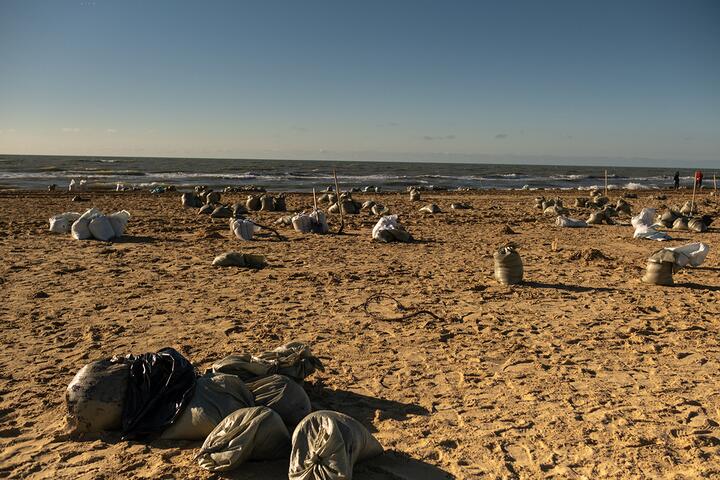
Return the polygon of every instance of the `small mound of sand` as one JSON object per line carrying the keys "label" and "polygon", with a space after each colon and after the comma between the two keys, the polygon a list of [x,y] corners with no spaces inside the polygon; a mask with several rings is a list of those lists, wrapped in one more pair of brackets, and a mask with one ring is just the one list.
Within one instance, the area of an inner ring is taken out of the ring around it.
{"label": "small mound of sand", "polygon": [[511,234],[516,234],[516,233],[510,226],[506,224],[500,229],[499,233],[502,234],[508,235]]}
{"label": "small mound of sand", "polygon": [[584,260],[589,262],[599,260],[611,260],[611,258],[607,257],[604,253],[597,249],[593,248],[589,248],[578,251],[571,254],[570,259],[573,260]]}

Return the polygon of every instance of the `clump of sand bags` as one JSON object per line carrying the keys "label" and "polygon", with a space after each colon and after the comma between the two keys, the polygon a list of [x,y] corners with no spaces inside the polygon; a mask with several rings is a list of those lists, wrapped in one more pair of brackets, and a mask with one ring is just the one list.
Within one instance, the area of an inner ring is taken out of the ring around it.
{"label": "clump of sand bags", "polygon": [[71,234],[73,239],[80,240],[96,239],[102,241],[109,241],[115,238],[119,238],[123,235],[130,217],[130,213],[124,210],[108,215],[104,215],[98,208],[91,208],[82,214],[75,212],[68,212],[54,216],[49,219],[49,231],[56,233]]}
{"label": "clump of sand bags", "polygon": [[313,355],[308,345],[300,342],[291,342],[268,352],[230,355],[218,361],[204,375],[198,375],[194,368],[181,354],[170,348],[153,353],[115,357],[90,363],[76,374],[66,390],[67,424],[71,435],[87,436],[105,431],[121,430],[124,438],[180,440],[205,440],[196,457],[200,467],[215,472],[234,470],[249,460],[266,460],[290,457],[288,477],[294,480],[317,478],[339,480],[352,478],[354,463],[382,454],[383,448],[363,425],[347,415],[332,411],[313,412],[310,400],[302,385],[306,377],[324,368],[319,359]]}

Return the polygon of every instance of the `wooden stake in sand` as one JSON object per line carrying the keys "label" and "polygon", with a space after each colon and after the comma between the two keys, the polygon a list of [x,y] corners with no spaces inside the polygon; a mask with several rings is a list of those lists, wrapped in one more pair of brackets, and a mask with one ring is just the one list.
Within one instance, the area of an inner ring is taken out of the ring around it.
{"label": "wooden stake in sand", "polygon": [[717,191],[717,184],[716,179],[716,175],[714,172],[713,176],[714,190]]}
{"label": "wooden stake in sand", "polygon": [[315,188],[313,187],[312,191],[313,195],[314,211],[317,211],[317,200]]}
{"label": "wooden stake in sand", "polygon": [[337,233],[341,234],[344,228],[344,221],[343,212],[341,206],[340,191],[335,168],[333,169],[333,173],[335,185],[336,194],[338,210],[339,211],[341,224],[339,229]]}
{"label": "wooden stake in sand", "polygon": [[693,182],[693,190],[691,202],[691,209],[690,213],[693,214],[695,210],[694,207],[695,196],[696,192],[697,182],[695,179]]}
{"label": "wooden stake in sand", "polygon": [[605,188],[604,193],[607,197],[608,191],[608,179],[607,168],[605,171]]}

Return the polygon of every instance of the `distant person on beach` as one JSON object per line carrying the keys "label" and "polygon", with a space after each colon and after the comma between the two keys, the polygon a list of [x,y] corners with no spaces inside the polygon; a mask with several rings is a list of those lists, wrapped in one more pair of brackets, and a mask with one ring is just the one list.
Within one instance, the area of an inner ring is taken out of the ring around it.
{"label": "distant person on beach", "polygon": [[703,174],[701,170],[696,170],[695,175],[695,184],[698,189],[700,189],[702,186]]}
{"label": "distant person on beach", "polygon": [[674,187],[676,190],[680,188],[679,177],[680,179],[679,172],[680,171],[676,171],[674,175]]}

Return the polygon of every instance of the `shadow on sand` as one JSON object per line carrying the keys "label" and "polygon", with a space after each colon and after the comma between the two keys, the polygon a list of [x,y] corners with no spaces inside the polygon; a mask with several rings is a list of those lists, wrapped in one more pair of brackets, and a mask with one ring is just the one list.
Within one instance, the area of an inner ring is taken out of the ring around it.
{"label": "shadow on sand", "polygon": [[571,285],[556,283],[547,283],[531,281],[525,281],[517,286],[527,286],[533,288],[542,288],[562,290],[573,292],[606,292],[615,293],[619,291],[618,289],[605,287],[589,287],[577,285]]}

